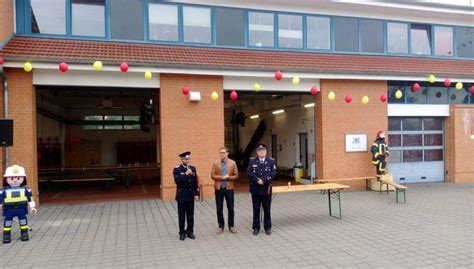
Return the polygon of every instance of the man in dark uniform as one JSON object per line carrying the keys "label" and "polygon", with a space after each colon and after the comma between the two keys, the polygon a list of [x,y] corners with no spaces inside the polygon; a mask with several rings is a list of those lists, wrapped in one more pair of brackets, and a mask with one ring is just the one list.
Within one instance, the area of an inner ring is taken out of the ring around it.
{"label": "man in dark uniform", "polygon": [[377,167],[376,168],[376,172],[377,176],[378,177],[385,174],[386,167],[387,163],[387,159],[389,155],[388,147],[385,141],[385,134],[383,131],[379,131],[378,133],[377,131],[377,137],[371,147],[371,152],[373,155],[372,160],[372,164]]}
{"label": "man in dark uniform", "polygon": [[271,235],[271,214],[270,214],[272,194],[272,181],[276,175],[276,166],[274,160],[270,158],[267,158],[267,146],[260,142],[257,146],[257,157],[250,159],[247,171],[250,183],[250,193],[252,194],[253,214],[253,222],[252,227],[253,231],[253,235],[258,235],[260,228],[260,209],[263,205],[264,217],[264,228],[267,235]]}
{"label": "man in dark uniform", "polygon": [[[190,152],[188,151],[179,155],[181,158],[182,164],[174,168],[173,173],[174,179],[177,186],[176,198],[178,206],[179,224],[179,230],[180,240],[185,240],[186,236],[191,239],[195,239],[193,228],[194,224],[194,200],[199,200],[199,189],[196,168],[189,164],[190,160]],[[185,230],[185,219],[187,219],[187,227]]]}

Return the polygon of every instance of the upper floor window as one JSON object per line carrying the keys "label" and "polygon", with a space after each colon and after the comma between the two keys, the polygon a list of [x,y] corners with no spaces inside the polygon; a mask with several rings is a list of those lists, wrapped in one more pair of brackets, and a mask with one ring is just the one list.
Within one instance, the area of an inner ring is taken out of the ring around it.
{"label": "upper floor window", "polygon": [[144,40],[144,25],[143,20],[144,16],[143,11],[143,1],[139,0],[110,0],[110,12],[111,34],[112,39],[137,40]]}
{"label": "upper floor window", "polygon": [[205,8],[189,7],[185,6],[183,9],[183,24],[184,40],[185,42],[202,43],[211,43],[211,11],[209,8]]}
{"label": "upper floor window", "polygon": [[359,28],[358,19],[352,18],[346,18],[338,17],[334,19],[334,26],[335,48],[336,51],[347,52],[359,52]]}
{"label": "upper floor window", "polygon": [[105,0],[72,0],[72,35],[82,36],[86,36],[105,37]]}
{"label": "upper floor window", "polygon": [[324,17],[308,17],[306,22],[307,26],[307,49],[330,50],[330,18]]}
{"label": "upper floor window", "polygon": [[265,13],[249,12],[249,46],[266,47],[274,47],[274,15],[270,13]]}
{"label": "upper floor window", "polygon": [[431,27],[430,25],[418,24],[411,24],[410,34],[411,42],[411,53],[414,54],[420,54],[429,55],[432,53],[431,42]]}
{"label": "upper floor window", "polygon": [[223,8],[216,8],[216,41],[217,45],[228,46],[244,46],[244,11],[239,9]]}
{"label": "upper floor window", "polygon": [[278,17],[278,26],[279,48],[303,48],[303,32],[302,27],[303,29],[302,23],[303,24],[302,16],[294,15],[289,15],[279,14]]}
{"label": "upper floor window", "polygon": [[372,20],[368,20],[364,19],[359,21],[361,46],[361,52],[376,53],[384,53],[384,27],[382,21]]}
{"label": "upper floor window", "polygon": [[444,56],[453,56],[453,28],[451,27],[445,27],[435,26],[434,29],[434,39],[435,43],[434,45],[435,51],[435,55]]}
{"label": "upper floor window", "polygon": [[179,38],[178,8],[178,6],[172,5],[157,4],[150,3],[148,8],[149,14],[149,39],[151,40],[174,41],[178,42]]}
{"label": "upper floor window", "polygon": [[404,23],[398,23],[389,22],[387,25],[387,49],[388,53],[408,54],[408,24]]}
{"label": "upper floor window", "polygon": [[456,27],[456,38],[455,43],[457,55],[458,57],[467,58],[474,58],[474,28],[466,27]]}
{"label": "upper floor window", "polygon": [[66,0],[31,0],[31,33],[53,34],[66,35]]}

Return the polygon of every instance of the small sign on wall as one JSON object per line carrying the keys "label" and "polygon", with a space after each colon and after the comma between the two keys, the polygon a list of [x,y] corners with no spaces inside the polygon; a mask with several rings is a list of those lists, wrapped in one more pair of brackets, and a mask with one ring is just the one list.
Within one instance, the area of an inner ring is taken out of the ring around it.
{"label": "small sign on wall", "polygon": [[348,152],[363,152],[367,151],[367,134],[345,134],[345,151]]}

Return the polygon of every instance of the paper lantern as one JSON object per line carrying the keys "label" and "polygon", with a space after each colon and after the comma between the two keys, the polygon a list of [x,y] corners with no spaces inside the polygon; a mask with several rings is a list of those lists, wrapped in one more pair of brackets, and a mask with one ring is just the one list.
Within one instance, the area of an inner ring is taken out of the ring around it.
{"label": "paper lantern", "polygon": [[99,71],[103,69],[102,68],[103,66],[101,61],[95,61],[93,64],[93,68],[95,71]]}
{"label": "paper lantern", "polygon": [[152,77],[152,73],[150,71],[146,71],[144,74],[145,79],[150,80]]}
{"label": "paper lantern", "polygon": [[419,83],[414,83],[412,86],[412,91],[414,92],[418,92],[416,91],[420,90],[420,86]]}
{"label": "paper lantern", "polygon": [[301,82],[300,81],[299,77],[293,77],[292,82],[293,85],[297,85]]}
{"label": "paper lantern", "polygon": [[403,94],[401,90],[397,90],[395,93],[395,97],[398,99],[402,98]]}
{"label": "paper lantern", "polygon": [[215,101],[216,100],[220,97],[219,96],[217,92],[215,91],[214,90],[211,94],[211,99]]}
{"label": "paper lantern", "polygon": [[61,62],[59,65],[59,70],[62,72],[67,72],[68,70],[68,64],[64,62]]}
{"label": "paper lantern", "polygon": [[24,71],[29,72],[31,72],[33,67],[32,68],[32,64],[29,62],[25,62],[23,66]]}
{"label": "paper lantern", "polygon": [[449,79],[445,79],[443,83],[445,87],[450,87],[451,84],[451,80]]}
{"label": "paper lantern", "polygon": [[328,99],[331,101],[334,101],[336,97],[335,93],[332,91],[330,91],[328,95]]}
{"label": "paper lantern", "polygon": [[257,92],[261,90],[261,87],[259,83],[255,83],[253,88],[255,89],[253,90]]}
{"label": "paper lantern", "polygon": [[315,86],[313,86],[310,90],[311,95],[315,95],[319,93],[319,89]]}
{"label": "paper lantern", "polygon": [[189,91],[189,87],[187,86],[183,86],[181,90],[183,95],[188,95],[190,90]]}
{"label": "paper lantern", "polygon": [[234,89],[230,94],[230,98],[233,102],[234,101],[238,99],[238,95],[236,91]]}
{"label": "paper lantern", "polygon": [[474,86],[473,84],[470,88],[470,93],[474,95]]}
{"label": "paper lantern", "polygon": [[127,63],[126,62],[122,62],[120,66],[120,70],[123,72],[127,72],[129,67]]}
{"label": "paper lantern", "polygon": [[457,82],[455,86],[456,91],[457,90],[461,90],[463,87],[463,86],[462,82]]}
{"label": "paper lantern", "polygon": [[387,95],[382,95],[380,98],[381,102],[386,102],[387,100]]}
{"label": "paper lantern", "polygon": [[369,102],[369,97],[368,96],[364,96],[361,100],[362,103],[364,104],[368,104]]}
{"label": "paper lantern", "polygon": [[283,76],[282,72],[278,70],[277,72],[276,70],[274,77],[275,75],[275,79],[279,81],[282,80]]}
{"label": "paper lantern", "polygon": [[436,77],[432,74],[430,76],[429,74],[428,80],[430,83],[434,83],[436,81]]}
{"label": "paper lantern", "polygon": [[347,103],[351,103],[352,101],[352,97],[349,95],[348,94],[345,98],[345,102]]}

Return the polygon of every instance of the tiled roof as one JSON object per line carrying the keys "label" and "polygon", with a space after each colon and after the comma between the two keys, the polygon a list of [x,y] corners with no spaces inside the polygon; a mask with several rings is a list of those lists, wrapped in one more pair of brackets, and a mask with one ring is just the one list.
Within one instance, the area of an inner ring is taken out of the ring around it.
{"label": "tiled roof", "polygon": [[149,44],[123,43],[107,41],[89,41],[51,38],[34,38],[17,36],[10,40],[0,52],[6,60],[25,60],[47,62],[54,62],[65,61],[69,63],[82,63],[100,60],[106,63],[118,63],[125,60],[131,65],[198,68],[203,69],[236,70],[249,70],[262,71],[277,70],[298,72],[355,74],[416,75],[425,75],[433,73],[439,76],[474,78],[474,60],[470,60],[384,56],[355,55],[320,53],[235,49],[215,48],[188,46]]}

